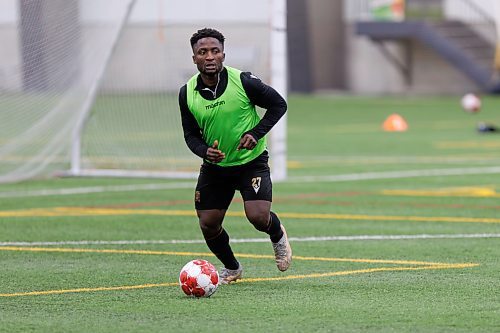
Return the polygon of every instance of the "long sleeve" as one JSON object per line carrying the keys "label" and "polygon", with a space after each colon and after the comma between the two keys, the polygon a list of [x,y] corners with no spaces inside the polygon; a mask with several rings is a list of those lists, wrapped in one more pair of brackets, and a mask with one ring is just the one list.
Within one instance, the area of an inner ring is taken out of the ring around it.
{"label": "long sleeve", "polygon": [[241,72],[241,80],[244,88],[248,96],[252,103],[266,110],[265,114],[256,126],[247,133],[251,134],[256,140],[258,140],[265,136],[286,112],[287,110],[287,104],[283,97],[273,88],[265,84],[257,77],[248,72]]}
{"label": "long sleeve", "polygon": [[202,131],[193,115],[189,110],[187,103],[187,88],[185,84],[179,91],[179,105],[181,116],[182,126],[184,134],[184,138],[187,145],[190,150],[195,154],[200,157],[204,159],[206,156],[208,146],[205,142],[202,137]]}

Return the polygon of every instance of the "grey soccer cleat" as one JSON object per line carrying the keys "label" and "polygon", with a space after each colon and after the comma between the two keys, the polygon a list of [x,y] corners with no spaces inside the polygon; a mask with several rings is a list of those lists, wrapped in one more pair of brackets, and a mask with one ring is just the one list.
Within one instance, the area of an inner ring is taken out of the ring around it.
{"label": "grey soccer cleat", "polygon": [[239,264],[238,268],[234,270],[229,269],[225,268],[225,267],[220,270],[219,274],[219,278],[220,284],[229,284],[241,278],[242,276],[243,268],[241,264]]}
{"label": "grey soccer cleat", "polygon": [[275,259],[277,267],[281,271],[286,271],[289,267],[291,263],[292,259],[292,250],[288,240],[287,234],[285,229],[283,225],[280,226],[283,232],[283,237],[276,243],[272,243],[275,254]]}

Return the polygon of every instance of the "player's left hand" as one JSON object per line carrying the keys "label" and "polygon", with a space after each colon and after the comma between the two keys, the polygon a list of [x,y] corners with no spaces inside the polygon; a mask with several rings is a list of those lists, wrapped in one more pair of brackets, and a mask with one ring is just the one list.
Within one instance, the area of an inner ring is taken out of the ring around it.
{"label": "player's left hand", "polygon": [[257,140],[250,134],[245,134],[240,140],[240,142],[237,148],[237,150],[245,149],[252,150],[254,149],[257,144]]}

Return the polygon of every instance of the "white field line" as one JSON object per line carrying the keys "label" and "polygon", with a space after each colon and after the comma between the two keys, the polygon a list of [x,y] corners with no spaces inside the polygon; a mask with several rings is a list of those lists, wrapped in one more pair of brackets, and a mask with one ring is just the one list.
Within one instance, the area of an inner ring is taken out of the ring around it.
{"label": "white field line", "polygon": [[[312,176],[297,176],[288,178],[284,183],[335,182],[386,179],[422,177],[447,176],[454,176],[478,174],[496,174],[500,173],[500,166],[496,167],[457,168],[443,169],[411,170],[396,171],[359,173],[336,175]],[[57,189],[49,189],[18,191],[10,191],[0,192],[0,198],[29,197],[66,195],[111,192],[124,192],[128,191],[178,189],[194,188],[194,182],[163,183],[104,186],[84,187]]]}
{"label": "white field line", "polygon": [[[342,236],[301,237],[290,237],[289,240],[293,242],[311,242],[334,241],[355,241],[378,240],[403,240],[426,239],[455,239],[478,238],[500,238],[500,234],[493,233],[481,234],[427,234],[405,235],[364,235]],[[98,240],[66,241],[44,242],[0,242],[0,246],[49,246],[72,245],[137,245],[160,244],[203,244],[206,242],[200,238],[193,240],[124,240],[110,241]],[[244,238],[240,239],[231,239],[231,243],[265,243],[269,242],[269,238]]]}
{"label": "white field line", "polygon": [[175,183],[140,184],[123,185],[105,186],[83,187],[59,189],[46,189],[22,191],[12,191],[0,192],[0,198],[25,197],[50,196],[65,195],[94,193],[113,192],[125,192],[129,191],[152,190],[177,189],[194,188],[195,183],[191,182],[179,182]]}
{"label": "white field line", "polygon": [[424,177],[445,176],[454,176],[478,174],[496,174],[500,173],[500,166],[498,167],[487,167],[465,168],[434,169],[420,170],[407,170],[399,171],[377,172],[373,172],[349,174],[337,175],[313,176],[303,176],[289,177],[286,182],[296,183],[317,182],[337,182],[346,181],[369,180],[386,179]]}
{"label": "white field line", "polygon": [[469,156],[465,155],[449,156],[398,156],[347,156],[317,155],[313,157],[295,155],[288,158],[289,162],[307,165],[329,162],[334,163],[389,163],[393,164],[412,163],[470,163],[482,163],[486,162],[491,164],[500,162],[499,156],[492,154],[483,154]]}

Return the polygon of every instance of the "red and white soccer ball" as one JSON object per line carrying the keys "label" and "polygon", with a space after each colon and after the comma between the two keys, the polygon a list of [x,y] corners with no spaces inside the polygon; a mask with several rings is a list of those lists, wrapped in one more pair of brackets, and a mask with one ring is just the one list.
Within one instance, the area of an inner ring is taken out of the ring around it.
{"label": "red and white soccer ball", "polygon": [[461,100],[461,105],[464,110],[465,111],[471,113],[476,113],[480,111],[481,106],[481,102],[480,98],[476,95],[471,93],[468,93],[463,96]]}
{"label": "red and white soccer ball", "polygon": [[217,289],[219,285],[219,276],[215,267],[208,261],[200,259],[196,259],[189,262],[181,269],[179,277],[179,283],[182,290],[186,295],[199,298],[202,297],[210,297]]}

